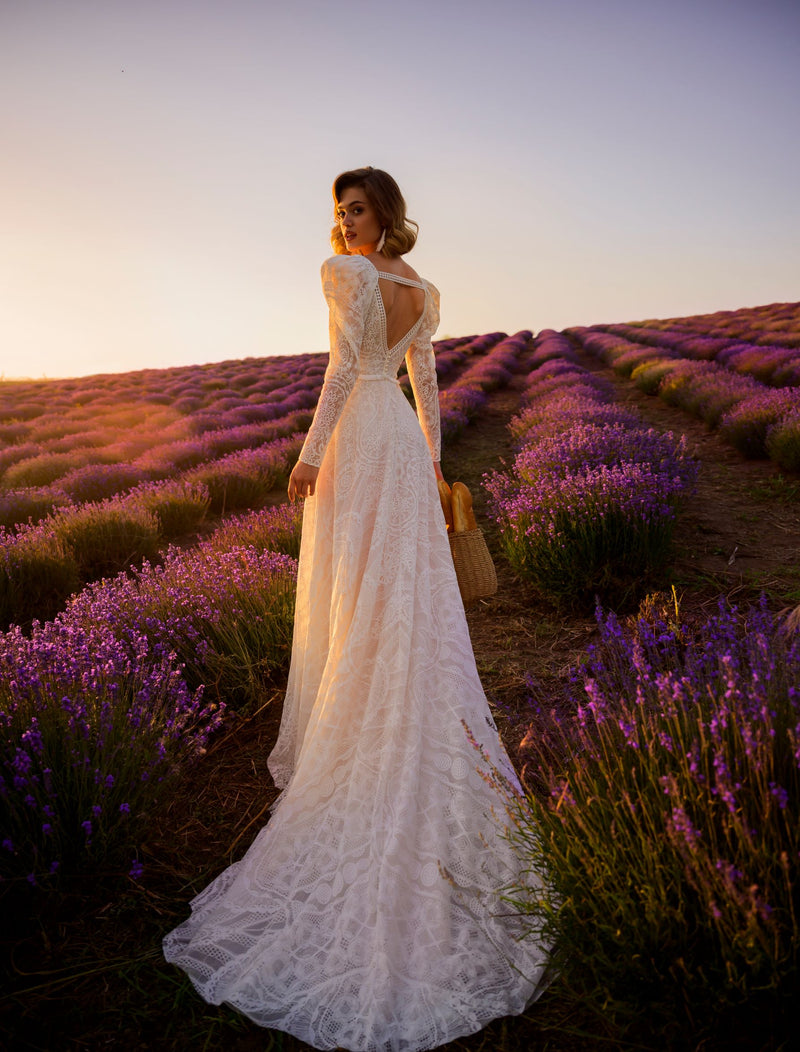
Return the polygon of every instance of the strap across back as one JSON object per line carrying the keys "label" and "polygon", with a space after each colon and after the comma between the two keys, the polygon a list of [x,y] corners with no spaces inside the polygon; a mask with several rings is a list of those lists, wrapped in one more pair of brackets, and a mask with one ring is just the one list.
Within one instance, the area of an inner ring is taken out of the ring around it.
{"label": "strap across back", "polygon": [[393,273],[378,271],[378,276],[401,284],[421,289],[425,288],[424,284],[415,280],[404,277]]}

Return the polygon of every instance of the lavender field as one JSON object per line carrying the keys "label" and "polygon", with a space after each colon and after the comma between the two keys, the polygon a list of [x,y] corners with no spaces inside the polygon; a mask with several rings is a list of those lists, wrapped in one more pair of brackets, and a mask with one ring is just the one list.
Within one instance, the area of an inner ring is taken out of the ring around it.
{"label": "lavender field", "polygon": [[608,325],[568,330],[588,352],[609,363],[617,374],[630,377],[644,390],[696,416],[719,431],[720,436],[748,457],[770,457],[781,467],[796,472],[800,469],[800,326],[797,304],[777,304],[748,310],[630,325]]}
{"label": "lavender field", "polygon": [[[800,544],[800,303],[699,317],[447,339],[436,343],[446,476],[471,484],[500,572],[501,592],[468,614],[480,670],[527,793],[512,806],[518,849],[546,874],[546,895],[532,902],[523,888],[509,889],[509,901],[554,934],[556,979],[538,1008],[452,1048],[788,1048],[800,948],[800,575],[785,554]],[[239,854],[264,820],[272,790],[263,770],[289,660],[301,513],[286,502],[285,486],[323,383],[326,355],[300,355],[58,381],[0,383],[0,897],[13,923],[3,937],[7,990],[0,1021],[18,1047],[46,1048],[57,1031],[76,1047],[105,1047],[126,1040],[131,1016],[165,1048],[252,1048],[260,1035],[223,1010],[209,1009],[159,963],[160,934],[179,920],[189,892],[218,870],[233,837],[204,811],[207,791],[233,828],[252,814],[233,841]],[[243,742],[258,731],[251,772],[242,769]],[[114,917],[104,941],[88,936],[100,915]],[[257,1047],[300,1049],[298,1041],[277,1038]],[[726,524],[745,538],[732,550]],[[707,541],[719,521],[719,552]]]}

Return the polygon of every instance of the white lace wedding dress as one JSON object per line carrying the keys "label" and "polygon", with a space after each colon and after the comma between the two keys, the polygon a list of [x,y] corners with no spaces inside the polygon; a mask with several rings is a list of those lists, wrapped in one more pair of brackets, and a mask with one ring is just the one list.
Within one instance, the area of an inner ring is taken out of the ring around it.
{"label": "white lace wedding dress", "polygon": [[[518,875],[520,865],[504,836],[503,795],[480,773],[487,765],[468,738],[465,723],[495,766],[517,783],[498,736],[478,676],[451,559],[431,459],[439,460],[438,398],[431,338],[439,322],[436,288],[381,273],[380,277],[424,288],[425,308],[410,333],[389,349],[378,271],[364,256],[336,256],[323,265],[323,287],[330,306],[331,357],[318,407],[300,459],[321,467],[315,496],[305,502],[292,661],[280,735],[268,765],[283,794],[272,817],[242,860],[228,868],[192,902],[192,917],[164,938],[165,956],[185,970],[207,1002],[231,1004],[263,1026],[289,1032],[319,1049],[343,1048],[360,1052],[408,1052],[431,1048],[480,1029],[493,1018],[520,1013],[535,996],[548,954],[534,937],[519,941],[520,923],[497,893]],[[405,355],[418,409],[419,422],[395,378]]]}

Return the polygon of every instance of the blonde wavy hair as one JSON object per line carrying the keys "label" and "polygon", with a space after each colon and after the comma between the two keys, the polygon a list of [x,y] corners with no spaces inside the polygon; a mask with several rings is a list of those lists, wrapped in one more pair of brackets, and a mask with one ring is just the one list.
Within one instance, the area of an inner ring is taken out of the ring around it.
{"label": "blonde wavy hair", "polygon": [[[385,242],[381,252],[389,258],[400,256],[410,251],[414,246],[418,233],[418,224],[407,217],[405,200],[396,181],[385,171],[368,166],[341,173],[333,183],[334,214],[344,191],[353,188],[363,188],[368,201],[375,211],[381,226],[386,232]],[[331,230],[331,244],[336,254],[347,254],[348,250],[338,222]]]}

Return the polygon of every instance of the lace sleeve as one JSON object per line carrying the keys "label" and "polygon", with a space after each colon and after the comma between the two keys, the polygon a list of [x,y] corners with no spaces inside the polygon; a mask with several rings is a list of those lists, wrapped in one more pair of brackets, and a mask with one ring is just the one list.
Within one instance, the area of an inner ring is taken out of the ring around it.
{"label": "lace sleeve", "polygon": [[370,281],[371,276],[377,274],[367,261],[360,257],[343,255],[330,258],[323,264],[321,274],[324,294],[329,306],[330,355],[320,396],[311,426],[299,456],[303,463],[317,467],[321,465],[328,443],[354,385],[358,370],[359,353],[363,335],[366,306],[374,281]]}
{"label": "lace sleeve", "polygon": [[432,341],[432,337],[439,323],[439,294],[437,289],[428,282],[429,294],[425,317],[419,331],[406,355],[406,362],[419,420],[434,462],[439,462],[441,455],[440,424],[437,379]]}

